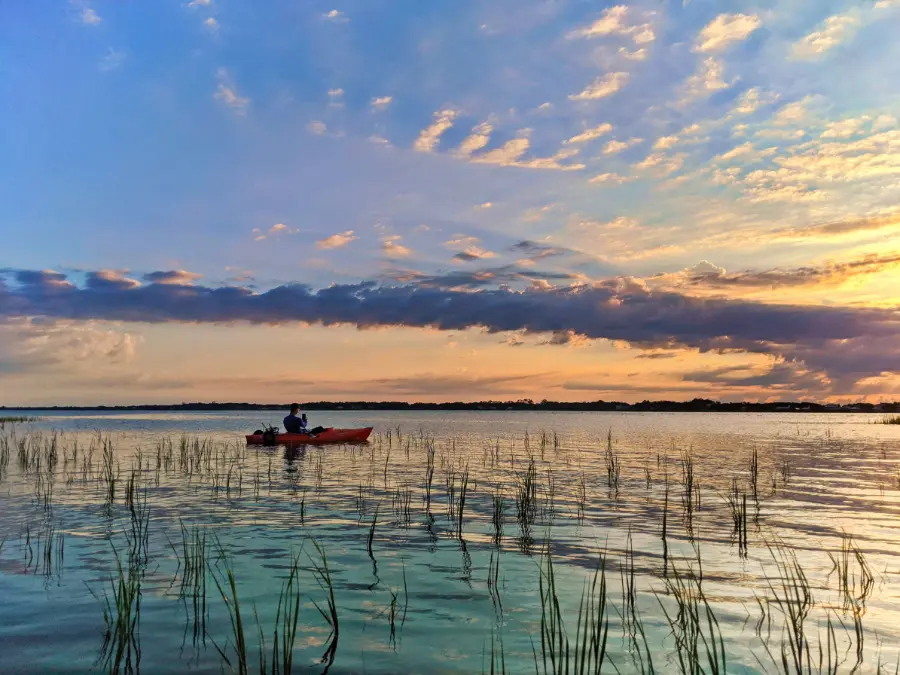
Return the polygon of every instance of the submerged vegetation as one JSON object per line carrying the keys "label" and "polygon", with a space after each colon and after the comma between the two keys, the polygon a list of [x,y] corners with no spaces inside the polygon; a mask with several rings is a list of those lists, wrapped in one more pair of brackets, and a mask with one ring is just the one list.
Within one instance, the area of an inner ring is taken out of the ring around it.
{"label": "submerged vegetation", "polygon": [[[362,630],[368,644],[383,640],[391,673],[405,670],[403,654],[427,655],[429,631],[462,624],[426,624],[434,615],[484,617],[481,655],[483,672],[570,675],[613,673],[721,675],[731,672],[771,672],[794,675],[848,672],[887,672],[887,662],[900,669],[900,655],[888,648],[897,635],[869,628],[873,602],[887,582],[858,537],[822,529],[811,551],[785,543],[769,517],[787,486],[803,481],[803,457],[784,449],[729,448],[725,463],[689,446],[629,447],[609,431],[587,452],[554,432],[469,442],[396,428],[387,429],[367,445],[282,451],[193,436],[155,437],[149,448],[122,448],[123,437],[106,433],[72,434],[12,428],[0,433],[0,487],[21,503],[0,535],[0,568],[43,577],[49,594],[86,560],[106,571],[85,583],[97,602],[98,668],[109,673],[151,672],[159,665],[162,622],[147,617],[179,607],[181,653],[172,657],[235,673],[324,672],[360,655]],[[265,579],[254,573],[253,537],[265,539]],[[102,534],[88,538],[73,537],[78,517],[102,525]],[[423,562],[421,549],[453,551],[454,564]],[[844,445],[829,433],[819,442],[823,453],[845,453]],[[441,601],[441,583],[456,589]],[[732,597],[739,586],[751,602]],[[609,579],[620,579],[621,592],[612,590]],[[889,465],[890,483],[900,473]]]}

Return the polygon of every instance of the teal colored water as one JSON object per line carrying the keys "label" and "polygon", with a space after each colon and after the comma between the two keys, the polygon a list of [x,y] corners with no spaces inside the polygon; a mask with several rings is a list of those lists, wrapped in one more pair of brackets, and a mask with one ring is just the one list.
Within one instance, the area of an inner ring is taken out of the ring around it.
{"label": "teal colored water", "polygon": [[[816,671],[832,634],[837,672],[876,673],[881,662],[893,672],[900,656],[900,427],[874,424],[881,416],[862,415],[619,413],[373,413],[338,411],[312,413],[311,423],[342,427],[376,426],[369,444],[297,449],[245,447],[242,435],[282,416],[269,413],[45,413],[35,422],[4,426],[0,435],[0,673],[77,673],[109,670],[104,608],[115,618],[116,558],[140,586],[139,623],[124,650],[131,668],[147,673],[238,672],[231,618],[215,580],[226,584],[226,569],[232,569],[246,635],[249,670],[259,672],[260,625],[271,671],[276,608],[293,556],[299,555],[300,615],[294,650],[294,672],[369,673],[490,673],[491,651],[513,674],[543,671],[539,583],[544,550],[551,551],[561,614],[573,644],[582,592],[602,556],[606,562],[609,631],[603,673],[648,672],[647,651],[657,673],[679,673],[677,611],[672,589],[680,578],[697,598],[696,579],[717,621],[729,673],[782,672],[787,605],[778,556],[795,556],[811,593],[802,625]],[[186,566],[182,527],[207,534],[204,630],[195,631],[195,600]],[[332,578],[339,625],[338,642],[316,605],[326,610],[328,593],[316,581],[315,566],[323,563],[314,543],[324,551]],[[746,540],[734,524],[747,496]],[[426,499],[429,447],[434,450],[430,500]],[[634,613],[625,600],[633,563]],[[759,465],[754,496],[750,467],[755,450]],[[531,506],[520,500],[531,476]],[[461,526],[458,506],[467,474]],[[701,667],[709,670],[702,636]],[[494,513],[501,506],[499,538]]]}

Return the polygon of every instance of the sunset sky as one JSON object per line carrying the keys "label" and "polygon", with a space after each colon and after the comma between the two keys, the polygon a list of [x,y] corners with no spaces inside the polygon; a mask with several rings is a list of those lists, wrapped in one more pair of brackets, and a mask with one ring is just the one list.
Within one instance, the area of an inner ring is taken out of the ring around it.
{"label": "sunset sky", "polygon": [[591,0],[191,0],[0,3],[0,405],[349,399],[442,400],[545,398],[558,400],[737,399],[900,400],[900,39],[900,0],[642,0],[620,5]]}

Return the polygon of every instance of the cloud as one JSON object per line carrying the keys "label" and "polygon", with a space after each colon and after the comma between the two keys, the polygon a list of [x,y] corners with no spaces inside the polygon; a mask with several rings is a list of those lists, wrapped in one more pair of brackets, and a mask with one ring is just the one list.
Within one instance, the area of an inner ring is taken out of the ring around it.
{"label": "cloud", "polygon": [[336,9],[333,9],[322,15],[322,17],[330,21],[337,22],[344,22],[349,21],[346,15],[342,12]]}
{"label": "cloud", "polygon": [[156,271],[144,275],[144,280],[153,284],[179,286],[191,286],[195,280],[201,279],[203,275],[183,270],[169,270],[167,271]]}
{"label": "cloud", "polygon": [[612,183],[621,184],[634,180],[634,178],[620,175],[621,174],[607,172],[599,174],[589,179],[589,183],[594,184]]}
{"label": "cloud", "polygon": [[756,86],[743,92],[729,113],[729,117],[740,114],[741,115],[751,114],[763,106],[771,104],[778,100],[779,95],[771,92],[765,92]]}
{"label": "cloud", "polygon": [[[759,353],[804,363],[808,368],[839,377],[873,376],[900,369],[900,353],[885,347],[900,338],[900,316],[895,309],[769,304],[642,289],[639,284],[622,285],[620,280],[545,290],[516,290],[501,288],[461,291],[424,285],[421,274],[402,286],[384,286],[376,283],[338,284],[317,290],[298,285],[283,285],[260,294],[241,287],[210,287],[157,283],[126,288],[99,289],[67,283],[57,274],[24,271],[4,274],[7,279],[0,285],[0,316],[10,319],[39,316],[50,319],[140,322],[249,323],[309,323],[332,325],[429,327],[453,331],[479,327],[491,332],[557,333],[564,330],[591,339],[619,340],[645,348],[682,348]],[[397,248],[396,237],[384,240]],[[173,272],[147,274],[148,279]]]}
{"label": "cloud", "polygon": [[662,150],[671,148],[678,143],[680,139],[677,135],[673,135],[669,136],[664,136],[657,139],[653,146],[654,149]]}
{"label": "cloud", "polygon": [[595,127],[586,129],[582,132],[564,141],[564,144],[572,144],[588,142],[611,132],[613,127],[610,123],[604,123]]}
{"label": "cloud", "polygon": [[87,4],[76,0],[72,0],[72,4],[80,10],[78,13],[78,19],[82,24],[95,26],[102,22],[102,18],[98,15],[96,11]]}
{"label": "cloud", "polygon": [[698,72],[688,78],[682,86],[683,93],[679,104],[684,105],[696,99],[706,97],[715,92],[731,87],[737,82],[737,78],[730,81],[724,80],[724,62],[711,56],[704,59],[698,68]]}
{"label": "cloud", "polygon": [[269,237],[276,237],[282,235],[293,234],[297,234],[301,231],[298,229],[292,229],[282,223],[273,224],[265,233],[259,228],[253,228],[252,232],[255,241],[261,241]]}
{"label": "cloud", "polygon": [[745,40],[762,24],[757,15],[738,14],[721,14],[701,30],[694,49],[699,52],[709,52],[722,51],[734,43]]}
{"label": "cloud", "polygon": [[482,149],[488,145],[490,141],[490,135],[493,130],[493,126],[487,122],[482,122],[474,127],[470,135],[465,138],[454,153],[454,156],[460,159],[468,159],[475,152]]}
{"label": "cloud", "polygon": [[837,262],[831,261],[816,265],[793,268],[776,268],[764,271],[750,270],[729,273],[723,268],[704,261],[693,267],[674,273],[654,275],[646,280],[650,286],[693,292],[717,292],[726,291],[732,294],[741,290],[762,291],[789,288],[809,288],[817,286],[838,286],[852,280],[875,275],[900,267],[900,254],[871,254],[855,259]]}
{"label": "cloud", "polygon": [[646,44],[655,41],[655,35],[650,24],[645,23],[639,24],[632,24],[627,21],[629,10],[626,6],[618,5],[606,9],[597,20],[587,27],[570,32],[567,36],[568,39],[606,37],[604,36],[618,35],[629,36],[638,44]]}
{"label": "cloud", "polygon": [[93,372],[107,364],[121,364],[130,362],[133,358],[140,336],[117,329],[111,329],[98,322],[87,322],[79,323],[63,320],[37,320],[14,318],[0,321],[0,377],[19,374],[52,373],[57,381],[66,373],[85,368]]}
{"label": "cloud", "polygon": [[626,85],[629,79],[629,74],[625,72],[613,72],[606,75],[607,76],[598,77],[581,92],[577,94],[570,95],[568,99],[578,101],[591,100],[595,100],[610,96],[616,93]]}
{"label": "cloud", "polygon": [[387,236],[383,238],[381,248],[384,254],[390,257],[407,257],[412,254],[412,250],[399,243],[401,238],[401,237],[397,235]]}
{"label": "cloud", "polygon": [[212,5],[212,0],[191,0],[187,5],[188,8],[195,9],[200,7],[204,7]]}
{"label": "cloud", "polygon": [[316,246],[321,249],[334,249],[341,248],[359,238],[354,235],[354,230],[348,230],[342,233],[336,233],[316,242]]}
{"label": "cloud", "polygon": [[100,61],[98,66],[100,71],[105,72],[111,72],[120,68],[125,61],[127,56],[125,52],[118,51],[114,49],[110,48],[107,53]]}
{"label": "cloud", "polygon": [[[523,130],[519,136],[506,142],[500,147],[471,157],[469,161],[481,164],[493,164],[503,166],[513,166],[523,168],[571,171],[583,169],[585,165],[580,163],[564,164],[563,161],[570,159],[578,154],[578,149],[562,149],[550,157],[534,157],[527,159],[523,158],[530,146],[530,141],[526,134],[528,130]],[[465,140],[459,151],[477,145],[474,134]]]}
{"label": "cloud", "polygon": [[830,16],[825,20],[820,29],[806,36],[793,46],[793,56],[798,59],[810,60],[819,58],[839,44],[853,36],[860,23],[859,17],[854,14],[845,14]]}
{"label": "cloud", "polygon": [[617,154],[633,146],[643,142],[644,139],[640,138],[632,138],[626,141],[612,140],[605,145],[603,150],[604,154]]}
{"label": "cloud", "polygon": [[204,27],[210,32],[216,34],[218,33],[220,27],[216,19],[211,16],[203,21]]}
{"label": "cloud", "polygon": [[318,120],[314,120],[309,122],[306,126],[308,132],[314,135],[322,135],[326,133],[327,129],[327,125],[322,121]]}
{"label": "cloud", "polygon": [[584,335],[580,335],[570,330],[564,331],[557,331],[552,334],[550,338],[538,342],[538,345],[564,346],[576,348],[586,346],[590,344],[591,340]]}
{"label": "cloud", "polygon": [[371,101],[371,106],[373,110],[379,111],[387,109],[387,108],[393,100],[391,96],[383,96],[379,97],[374,97]]}
{"label": "cloud", "polygon": [[245,114],[250,98],[240,96],[236,86],[226,69],[220,68],[217,73],[217,79],[219,80],[216,91],[213,96],[217,100],[221,101],[240,115]]}
{"label": "cloud", "polygon": [[458,113],[450,108],[434,112],[432,124],[420,132],[419,136],[414,144],[414,150],[421,152],[430,152],[434,150],[443,134],[453,126],[453,123]]}
{"label": "cloud", "polygon": [[454,260],[462,262],[472,262],[489,258],[493,258],[497,256],[493,251],[486,250],[477,246],[471,246],[462,251],[457,253],[453,256]]}

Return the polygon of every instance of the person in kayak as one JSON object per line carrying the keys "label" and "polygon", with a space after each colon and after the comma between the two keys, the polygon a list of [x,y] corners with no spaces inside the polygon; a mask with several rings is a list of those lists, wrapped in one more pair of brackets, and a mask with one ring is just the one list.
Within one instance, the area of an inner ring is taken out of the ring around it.
{"label": "person in kayak", "polygon": [[291,406],[289,415],[283,419],[283,423],[286,433],[307,433],[306,427],[307,423],[305,414],[301,417],[296,415],[299,411],[299,405],[294,402]]}

